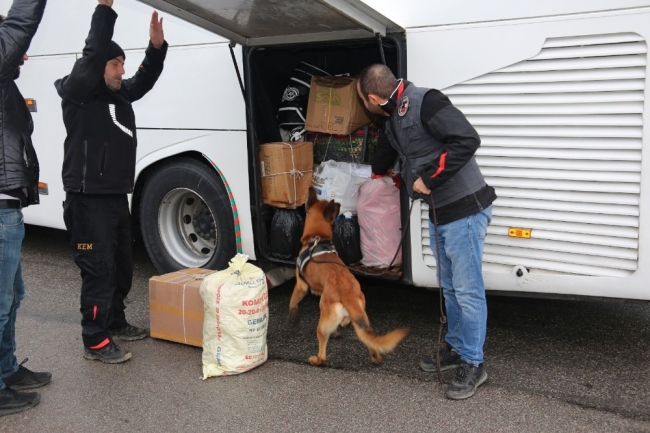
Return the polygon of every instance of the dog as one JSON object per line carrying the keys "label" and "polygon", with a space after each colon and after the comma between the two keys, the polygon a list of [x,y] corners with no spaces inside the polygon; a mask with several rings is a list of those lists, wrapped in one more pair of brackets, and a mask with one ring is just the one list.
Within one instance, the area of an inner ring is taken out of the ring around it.
{"label": "dog", "polygon": [[318,355],[309,357],[309,363],[316,366],[322,365],[326,360],[326,346],[330,337],[339,337],[338,326],[346,326],[351,323],[359,340],[367,347],[373,364],[381,363],[382,355],[392,351],[409,333],[408,328],[399,328],[384,335],[378,335],[371,328],[365,309],[366,302],[359,283],[335,252],[332,246],[333,224],[340,211],[340,204],[333,201],[318,200],[316,190],[310,186],[306,209],[306,215],[303,234],[301,239],[302,247],[296,269],[296,282],[289,305],[289,318],[294,323],[299,322],[299,310],[298,305],[310,289],[313,294],[320,296],[320,315],[317,331],[319,346]]}

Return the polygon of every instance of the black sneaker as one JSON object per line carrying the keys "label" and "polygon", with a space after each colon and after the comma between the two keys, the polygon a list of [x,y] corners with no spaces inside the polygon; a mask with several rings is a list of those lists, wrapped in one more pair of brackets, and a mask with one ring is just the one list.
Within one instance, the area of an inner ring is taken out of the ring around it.
{"label": "black sneaker", "polygon": [[477,388],[487,380],[488,376],[482,363],[477,366],[471,365],[463,361],[456,370],[454,378],[447,388],[445,395],[448,398],[455,400],[465,399],[473,396]]}
{"label": "black sneaker", "polygon": [[[451,345],[445,342],[445,346],[440,351],[440,359],[441,371],[446,371],[457,367],[460,365],[461,361],[460,355],[452,349]],[[422,370],[428,372],[437,372],[437,364],[435,355],[433,356],[424,358],[419,365]]]}
{"label": "black sneaker", "polygon": [[8,386],[15,390],[23,390],[37,388],[46,385],[51,381],[52,375],[48,372],[34,372],[22,366],[29,359],[25,359],[21,363],[17,372],[3,379],[3,382]]}
{"label": "black sneaker", "polygon": [[120,328],[110,330],[112,336],[120,339],[126,341],[133,341],[143,339],[149,336],[149,330],[145,328],[141,328],[128,324],[127,326]]}
{"label": "black sneaker", "polygon": [[85,348],[84,354],[84,358],[90,360],[98,360],[104,362],[104,363],[115,364],[124,362],[130,359],[132,355],[130,351],[125,351],[112,341],[109,344],[97,350],[93,349]]}
{"label": "black sneaker", "polygon": [[4,389],[0,390],[0,416],[21,412],[36,406],[40,401],[40,395],[36,392],[20,393],[7,386]]}

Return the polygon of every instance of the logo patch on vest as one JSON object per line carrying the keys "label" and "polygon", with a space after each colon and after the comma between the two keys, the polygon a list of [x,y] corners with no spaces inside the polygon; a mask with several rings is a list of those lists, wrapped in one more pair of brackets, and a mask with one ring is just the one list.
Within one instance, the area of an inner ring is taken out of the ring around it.
{"label": "logo patch on vest", "polygon": [[403,96],[400,101],[398,108],[398,115],[403,117],[406,113],[409,107],[409,100],[408,96]]}

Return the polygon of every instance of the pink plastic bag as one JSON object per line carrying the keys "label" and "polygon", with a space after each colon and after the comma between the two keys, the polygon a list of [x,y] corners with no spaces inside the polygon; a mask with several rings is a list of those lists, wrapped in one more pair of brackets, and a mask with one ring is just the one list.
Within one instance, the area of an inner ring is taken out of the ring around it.
{"label": "pink plastic bag", "polygon": [[[360,241],[363,258],[361,262],[365,266],[388,267],[398,248],[401,238],[400,195],[399,190],[390,177],[381,177],[376,179],[370,178],[359,187],[358,212],[358,220],[360,228]],[[401,247],[392,265],[401,265],[402,261]]]}

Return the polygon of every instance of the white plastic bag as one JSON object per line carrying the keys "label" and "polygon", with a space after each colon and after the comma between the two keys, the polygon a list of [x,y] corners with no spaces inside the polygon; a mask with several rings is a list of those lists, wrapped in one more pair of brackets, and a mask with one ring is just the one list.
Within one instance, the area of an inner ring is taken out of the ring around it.
{"label": "white plastic bag", "polygon": [[328,161],[323,161],[313,174],[312,185],[316,189],[318,198],[322,200],[333,200],[341,205],[341,214],[347,211],[356,213],[357,209],[358,195],[358,189],[371,175],[371,166],[367,165],[330,160]]}
{"label": "white plastic bag", "polygon": [[[400,194],[393,181],[389,176],[375,179],[369,179],[359,188],[358,215],[358,221],[360,228],[360,241],[363,258],[360,262],[366,266],[388,267],[392,260],[400,244],[401,236]],[[392,265],[400,265],[402,261],[402,253],[401,248]]]}
{"label": "white plastic bag", "polygon": [[213,376],[221,376],[238,374],[254,368],[265,362],[268,358],[266,339],[268,324],[268,292],[265,274],[261,269],[247,262],[249,256],[238,254],[231,260],[229,268],[207,276],[201,284],[199,292],[204,304],[203,343],[203,379]]}

